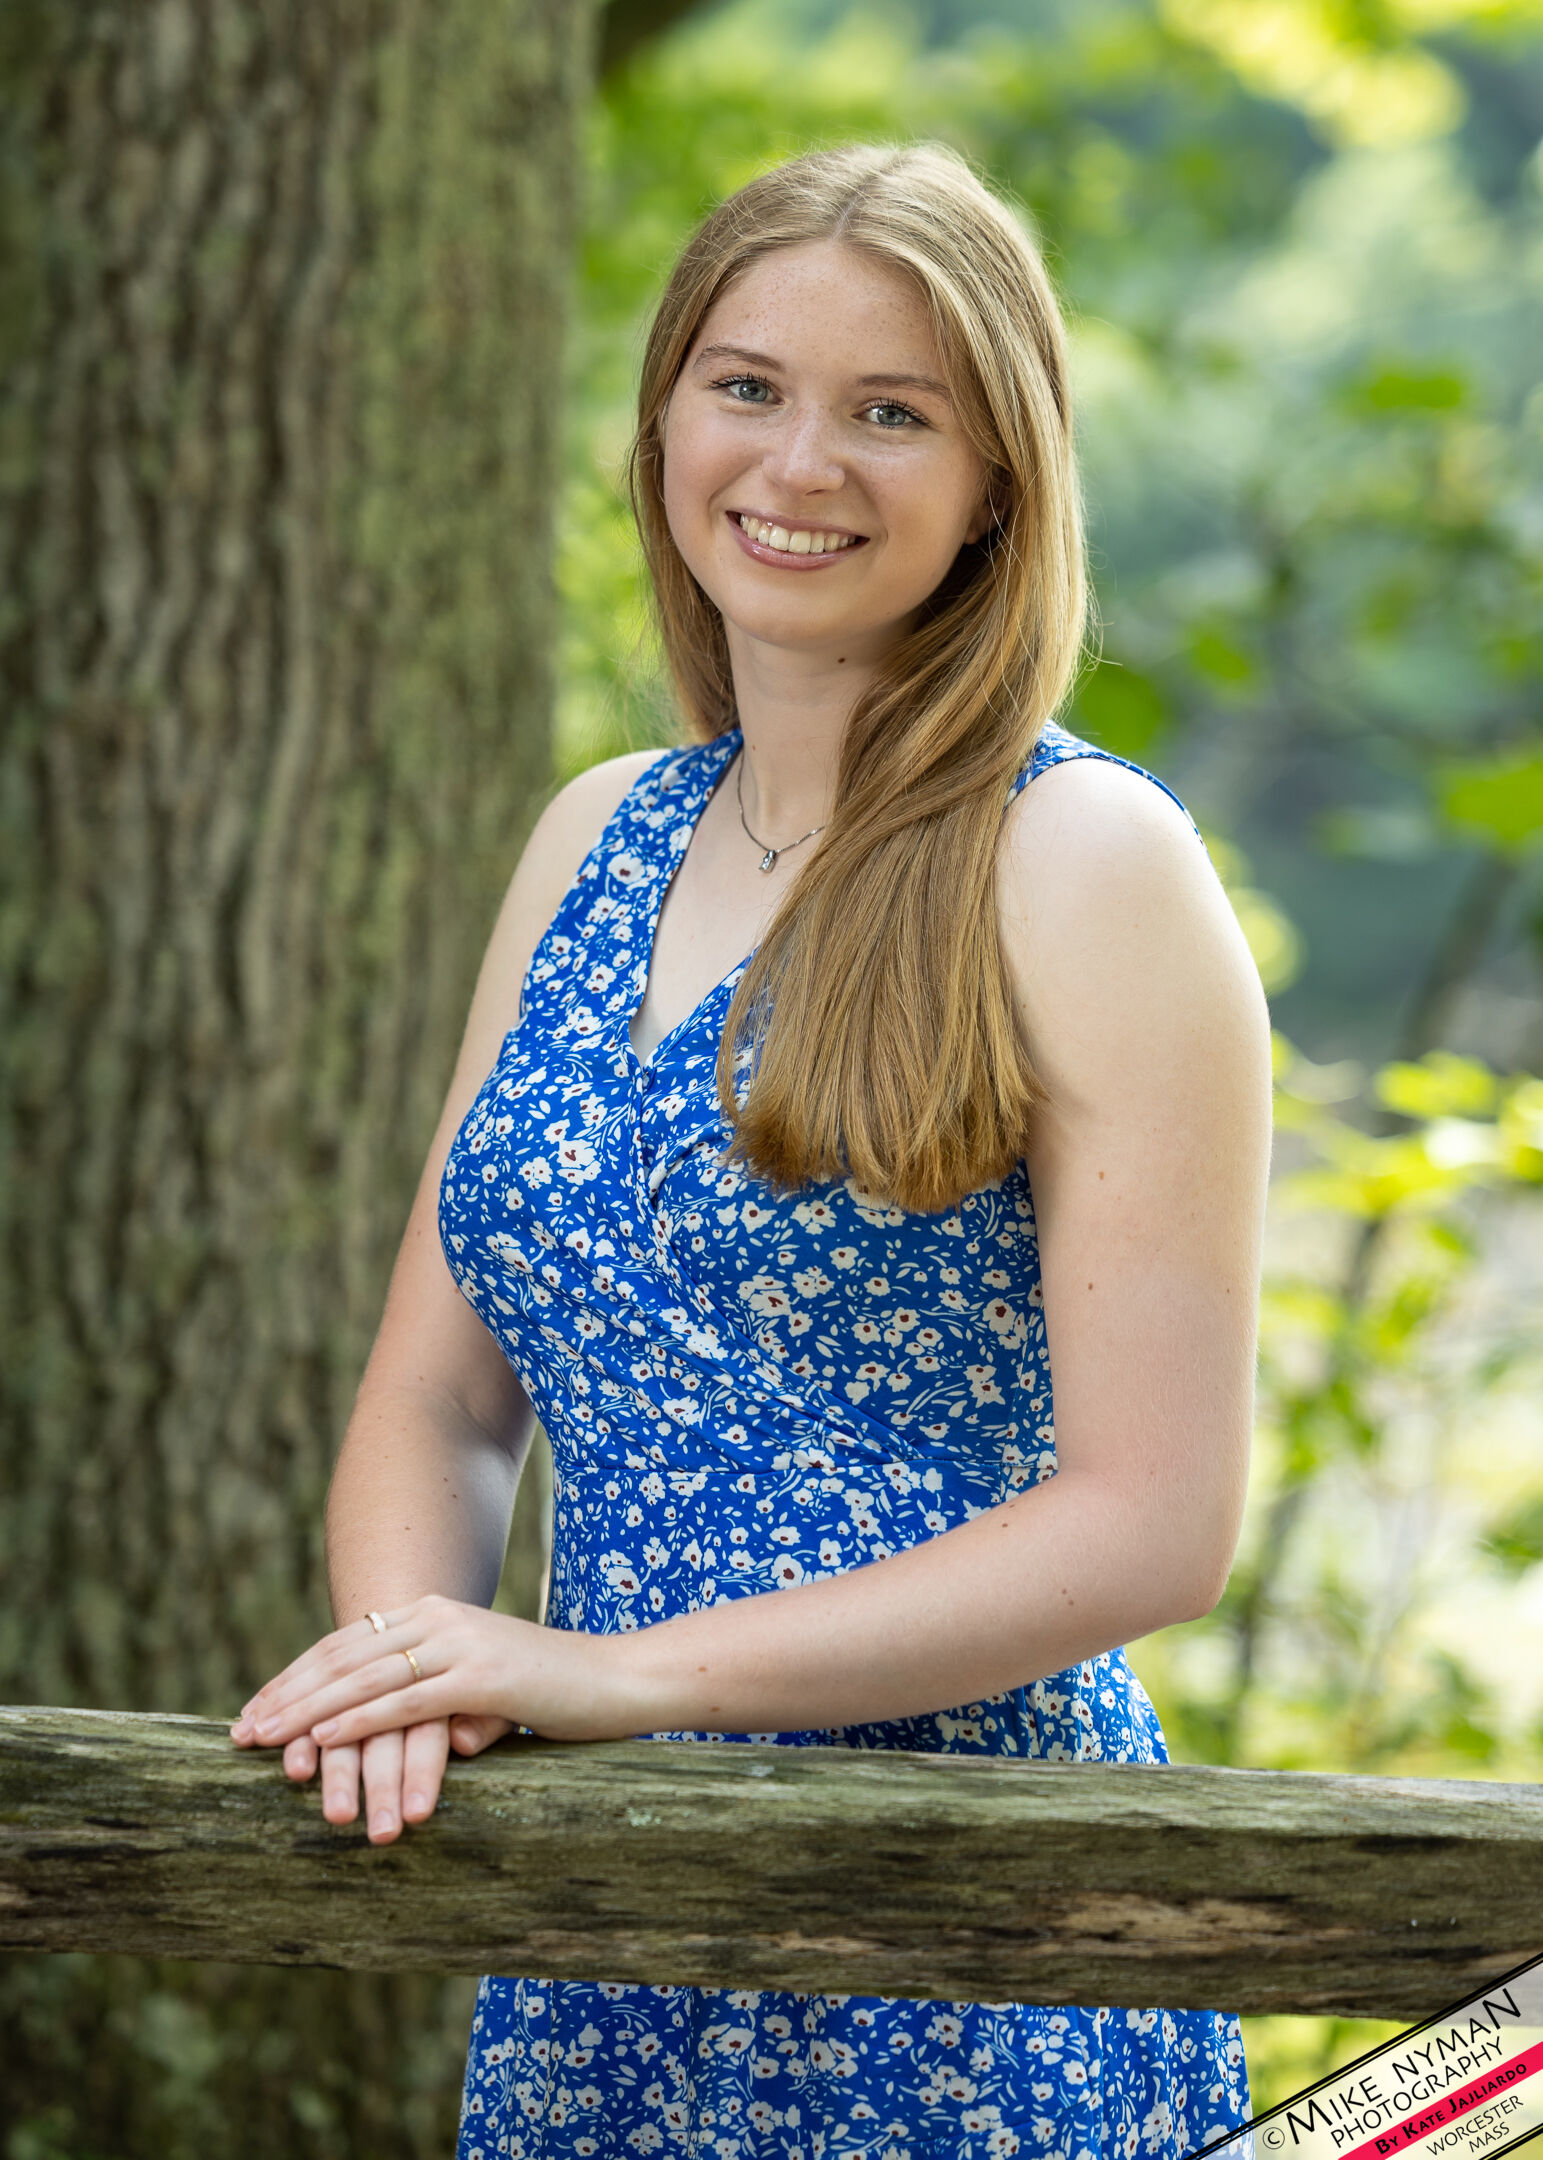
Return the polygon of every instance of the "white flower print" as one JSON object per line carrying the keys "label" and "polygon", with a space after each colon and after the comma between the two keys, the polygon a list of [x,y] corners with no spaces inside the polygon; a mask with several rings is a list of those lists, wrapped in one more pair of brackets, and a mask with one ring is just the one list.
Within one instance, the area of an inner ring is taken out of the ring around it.
{"label": "white flower print", "polygon": [[771,1276],[758,1274],[742,1285],[740,1294],[751,1311],[763,1315],[784,1315],[791,1309],[786,1289]]}
{"label": "white flower print", "polygon": [[577,1138],[562,1140],[555,1148],[555,1158],[558,1174],[571,1183],[585,1183],[599,1175],[600,1164],[594,1149],[587,1141]]}
{"label": "white flower print", "polygon": [[1003,1398],[1001,1390],[992,1370],[984,1365],[972,1364],[966,1367],[966,1374],[974,1400],[978,1403],[1000,1402]]}

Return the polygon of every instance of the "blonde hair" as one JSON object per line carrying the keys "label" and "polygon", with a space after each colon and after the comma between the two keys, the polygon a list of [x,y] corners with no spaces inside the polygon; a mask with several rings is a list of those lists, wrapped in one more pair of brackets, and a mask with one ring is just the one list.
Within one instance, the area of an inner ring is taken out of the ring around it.
{"label": "blonde hair", "polygon": [[[1078,661],[1086,615],[1084,552],[1062,322],[1044,266],[1017,220],[946,147],[852,147],[802,156],[755,179],[713,211],[683,252],[660,303],[646,348],[628,478],[668,664],[692,735],[705,741],[737,724],[724,622],[678,554],[665,519],[662,415],[708,310],[740,274],[774,249],[835,239],[907,274],[927,305],[962,425],[988,471],[994,523],[978,544],[969,545],[853,707],[843,738],[834,802],[822,840],[790,888],[732,999],[716,1079],[735,1155],[780,1191],[840,1177],[909,1209],[938,1210],[1007,1173],[1020,1154],[1039,1093],[1017,1022],[999,940],[994,872],[1009,786],[1065,693]],[[748,1043],[753,1053],[745,1099],[735,1102],[735,1049]]]}

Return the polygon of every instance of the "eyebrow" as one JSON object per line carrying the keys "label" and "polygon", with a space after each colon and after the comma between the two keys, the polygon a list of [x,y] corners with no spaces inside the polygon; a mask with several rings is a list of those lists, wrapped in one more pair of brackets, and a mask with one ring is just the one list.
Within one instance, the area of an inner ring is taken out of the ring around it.
{"label": "eyebrow", "polygon": [[[930,376],[902,373],[869,374],[858,379],[858,388],[908,387],[930,392],[948,401],[951,395],[946,384]],[[709,359],[732,358],[775,373],[785,365],[767,355],[725,344],[712,344],[701,348],[692,361],[694,367]]]}

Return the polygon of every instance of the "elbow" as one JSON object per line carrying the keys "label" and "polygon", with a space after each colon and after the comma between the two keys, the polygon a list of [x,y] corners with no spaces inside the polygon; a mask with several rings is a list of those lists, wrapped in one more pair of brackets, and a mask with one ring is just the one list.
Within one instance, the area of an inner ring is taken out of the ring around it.
{"label": "elbow", "polygon": [[1181,1586],[1181,1609],[1174,1614],[1175,1624],[1201,1620],[1215,1610],[1224,1596],[1230,1577],[1234,1546],[1230,1542],[1225,1553],[1211,1555],[1197,1554]]}
{"label": "elbow", "polygon": [[1226,1586],[1227,1578],[1224,1574],[1219,1580],[1211,1578],[1196,1588],[1194,1594],[1185,1600],[1182,1609],[1175,1617],[1176,1623],[1181,1624],[1201,1620],[1214,1611],[1220,1602]]}
{"label": "elbow", "polygon": [[1134,1572],[1126,1576],[1121,1596],[1110,1616],[1122,1630],[1121,1639],[1128,1641],[1203,1619],[1216,1609],[1225,1591],[1229,1574],[1227,1566],[1170,1565],[1157,1572],[1148,1573],[1144,1578]]}

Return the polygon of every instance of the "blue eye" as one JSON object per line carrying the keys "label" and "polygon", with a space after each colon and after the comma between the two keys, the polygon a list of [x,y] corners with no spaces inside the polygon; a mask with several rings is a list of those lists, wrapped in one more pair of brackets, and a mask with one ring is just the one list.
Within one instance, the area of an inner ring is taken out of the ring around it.
{"label": "blue eye", "polygon": [[[724,392],[731,401],[747,405],[765,405],[775,395],[774,386],[761,377],[745,374],[716,380],[709,385],[712,390]],[[893,416],[876,422],[882,432],[901,432],[911,425],[925,428],[928,424],[923,415],[895,400],[882,400],[866,408],[867,414]],[[740,393],[762,393],[757,395]]]}
{"label": "blue eye", "polygon": [[749,403],[763,402],[759,399],[732,396],[738,390],[746,388],[770,393],[771,387],[764,379],[752,376],[737,376],[716,382],[710,387],[716,390],[723,390],[731,394],[734,402]]}

